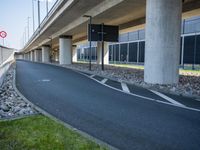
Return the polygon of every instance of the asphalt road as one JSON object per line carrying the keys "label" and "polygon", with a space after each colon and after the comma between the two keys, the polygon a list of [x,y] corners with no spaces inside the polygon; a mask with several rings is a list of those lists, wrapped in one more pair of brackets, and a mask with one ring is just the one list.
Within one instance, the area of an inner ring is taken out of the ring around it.
{"label": "asphalt road", "polygon": [[115,90],[107,87],[85,76],[68,69],[63,68],[50,65],[35,63],[24,61],[17,61],[16,76],[16,84],[18,89],[25,97],[38,106],[61,120],[115,147],[124,150],[147,149],[157,150],[155,149],[170,150],[174,149],[181,150],[200,150],[200,112],[181,108],[140,98],[124,93]]}

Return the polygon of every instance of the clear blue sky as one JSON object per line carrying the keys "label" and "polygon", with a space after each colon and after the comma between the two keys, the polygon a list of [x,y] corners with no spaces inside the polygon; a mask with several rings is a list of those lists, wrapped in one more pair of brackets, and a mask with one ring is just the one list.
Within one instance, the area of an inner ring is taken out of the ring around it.
{"label": "clear blue sky", "polygon": [[[25,31],[25,27],[26,29],[26,34],[27,32],[28,17],[32,17],[29,20],[30,23],[29,28],[30,32],[29,32],[31,37],[33,31],[32,6],[32,0],[0,0],[1,11],[0,16],[0,31],[6,31],[8,35],[7,36],[4,41],[5,46],[6,46],[18,49],[22,48],[23,44],[23,35]],[[41,11],[41,21],[42,21],[46,14],[46,0],[40,0],[41,2],[41,7],[40,5]],[[38,1],[34,0],[35,22],[35,27],[36,29],[38,25],[37,2]],[[49,8],[51,8],[53,4],[54,4],[56,0],[49,0]],[[2,46],[2,38],[0,38],[0,43]]]}

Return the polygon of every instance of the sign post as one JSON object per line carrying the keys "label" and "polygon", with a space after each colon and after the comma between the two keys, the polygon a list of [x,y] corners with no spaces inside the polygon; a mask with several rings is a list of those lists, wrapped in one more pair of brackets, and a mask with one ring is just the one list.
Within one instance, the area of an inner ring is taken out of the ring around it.
{"label": "sign post", "polygon": [[102,64],[102,69],[104,72],[104,56],[103,58],[104,54],[104,24],[102,22],[101,29],[101,34],[102,40],[101,38],[102,46],[102,58],[101,56],[102,61],[100,62],[102,62],[101,66]]}
{"label": "sign post", "polygon": [[[92,34],[91,23],[92,25],[92,16],[86,15],[82,16],[88,18],[89,18],[89,22],[88,29],[89,30],[88,33],[88,37],[92,37],[91,36]],[[91,72],[91,64],[92,58],[92,54],[91,41],[92,43],[91,38],[90,39],[88,38],[90,45],[89,58],[89,69]]]}
{"label": "sign post", "polygon": [[[101,24],[93,24],[89,25],[88,30],[89,28],[88,33],[88,41],[101,41],[102,43],[102,70],[104,70],[104,57],[103,59],[104,53],[104,41],[109,42],[118,42],[119,36],[119,28],[118,26],[104,25],[103,23]],[[91,30],[91,34],[90,32]]]}
{"label": "sign post", "polygon": [[5,31],[0,31],[0,36],[3,40],[3,47],[4,45],[4,38],[6,38],[7,34]]}

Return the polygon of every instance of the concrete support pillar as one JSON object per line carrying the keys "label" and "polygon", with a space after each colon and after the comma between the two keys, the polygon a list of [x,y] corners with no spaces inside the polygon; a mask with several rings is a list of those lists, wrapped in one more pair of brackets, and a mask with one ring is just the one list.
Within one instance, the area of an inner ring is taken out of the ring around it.
{"label": "concrete support pillar", "polygon": [[34,61],[34,50],[32,50],[30,54],[31,56],[31,61]]}
{"label": "concrete support pillar", "polygon": [[56,51],[55,56],[55,61],[59,61],[59,51]]}
{"label": "concrete support pillar", "polygon": [[170,84],[177,83],[179,79],[179,74],[178,70],[180,53],[180,47],[181,25],[182,4],[182,0],[147,0],[146,21],[146,30],[145,34],[146,38],[145,51],[145,59],[144,80],[145,82],[155,84]]}
{"label": "concrete support pillar", "polygon": [[61,36],[59,39],[59,44],[60,48],[59,59],[60,64],[71,64],[72,62],[72,37],[70,36]]}
{"label": "concrete support pillar", "polygon": [[41,50],[38,49],[34,51],[35,56],[33,57],[35,57],[35,61],[38,62],[42,61],[41,60],[41,55],[40,57],[41,53]]}
{"label": "concrete support pillar", "polygon": [[77,48],[74,44],[72,48],[73,53],[71,54],[73,55],[72,58],[73,56],[72,60],[73,62],[77,62]]}
{"label": "concrete support pillar", "polygon": [[[102,43],[101,42],[97,42],[97,64],[101,64],[102,62]],[[104,57],[103,55],[104,59],[104,64],[107,64],[105,65],[109,64],[109,49],[108,51],[109,47],[108,49],[108,43],[106,42],[104,42]]]}
{"label": "concrete support pillar", "polygon": [[28,60],[31,61],[31,52],[28,52]]}
{"label": "concrete support pillar", "polygon": [[32,61],[32,59],[31,50],[29,53],[29,60]]}
{"label": "concrete support pillar", "polygon": [[28,53],[25,54],[25,59],[28,60],[29,60],[28,55]]}
{"label": "concrete support pillar", "polygon": [[48,46],[42,46],[42,62],[48,63],[49,61],[50,63],[50,47]]}

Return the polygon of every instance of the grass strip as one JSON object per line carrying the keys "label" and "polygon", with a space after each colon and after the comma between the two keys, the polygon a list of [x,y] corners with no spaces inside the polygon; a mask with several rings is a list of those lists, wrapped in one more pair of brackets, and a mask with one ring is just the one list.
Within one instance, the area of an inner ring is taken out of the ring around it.
{"label": "grass strip", "polygon": [[71,130],[60,124],[52,120],[45,116],[41,115],[34,115],[36,116],[31,116],[29,117],[16,120],[8,121],[0,121],[0,149],[3,150],[103,150],[107,148],[105,148],[87,139],[76,132]]}

